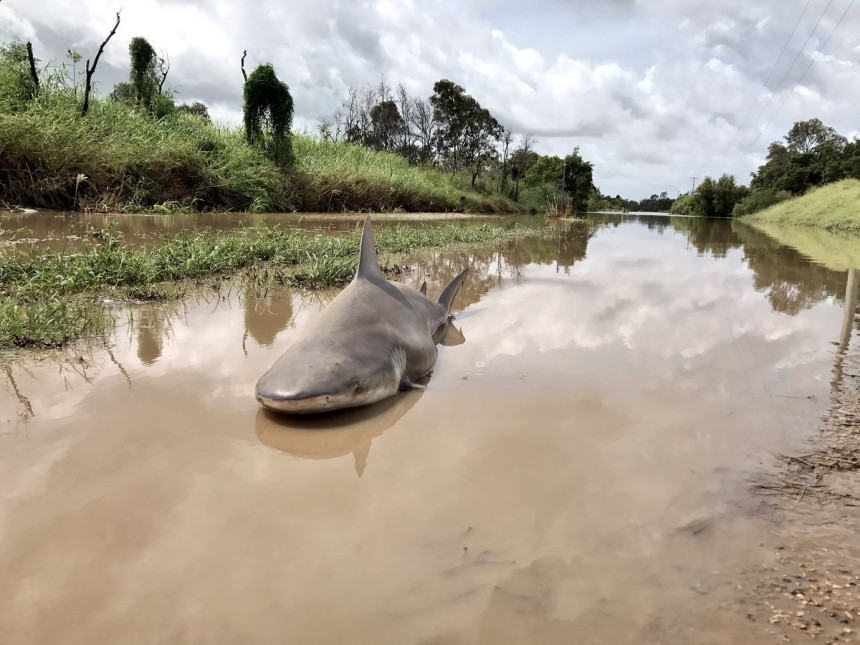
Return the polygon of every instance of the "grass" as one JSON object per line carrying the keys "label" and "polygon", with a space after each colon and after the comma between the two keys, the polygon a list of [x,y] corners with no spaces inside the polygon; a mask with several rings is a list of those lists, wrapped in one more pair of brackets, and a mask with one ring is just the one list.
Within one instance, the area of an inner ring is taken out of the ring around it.
{"label": "grass", "polygon": [[[91,244],[81,253],[67,254],[47,251],[33,256],[10,255],[0,258],[0,348],[14,346],[59,346],[77,337],[101,334],[112,319],[108,312],[96,304],[100,299],[139,300],[162,299],[181,296],[188,282],[207,283],[219,288],[223,278],[244,272],[254,279],[311,289],[344,285],[355,272],[361,231],[342,236],[310,235],[303,231],[286,232],[272,227],[254,227],[222,236],[207,232],[169,238],[149,249],[126,248],[109,228],[90,230]],[[506,239],[539,235],[543,229],[522,227],[493,227],[485,224],[478,226],[448,226],[416,227],[401,225],[381,229],[375,236],[379,253],[401,254],[424,248],[484,244]]]}
{"label": "grass", "polygon": [[515,212],[525,210],[501,195],[456,187],[446,175],[436,169],[410,166],[404,158],[396,154],[373,151],[353,144],[324,142],[303,136],[295,136],[294,143],[296,165],[293,177],[295,184],[295,197],[299,210],[320,212],[339,211],[392,211],[399,210],[415,212],[457,211],[476,212]]}
{"label": "grass", "polygon": [[223,210],[261,212],[292,211],[439,211],[518,212],[526,209],[495,192],[458,187],[436,169],[410,166],[403,158],[393,154],[375,152],[353,144],[324,142],[300,135],[293,136],[295,165],[286,172],[246,143],[242,131],[220,127],[180,112],[157,119],[120,102],[96,99],[85,118],[81,118],[78,104],[67,91],[42,91],[36,100],[14,108],[0,101],[0,207],[27,206],[64,210],[141,211]]}
{"label": "grass", "polygon": [[[782,202],[753,215],[747,216],[745,220],[757,226],[795,226],[821,229],[833,234],[856,236],[860,236],[860,180],[848,179],[810,190],[804,195]],[[860,243],[855,239],[854,244]]]}

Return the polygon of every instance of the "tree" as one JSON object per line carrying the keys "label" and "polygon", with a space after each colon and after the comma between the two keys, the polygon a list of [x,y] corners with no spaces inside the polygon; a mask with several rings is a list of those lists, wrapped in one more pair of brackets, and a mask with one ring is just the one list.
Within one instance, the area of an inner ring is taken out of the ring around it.
{"label": "tree", "polygon": [[82,111],[82,117],[87,114],[89,106],[89,100],[92,88],[92,78],[95,72],[99,60],[104,48],[112,37],[114,36],[120,23],[120,12],[117,12],[115,25],[106,38],[101,44],[93,61],[92,68],[90,65],[90,60],[87,58],[86,65],[85,90]]}
{"label": "tree", "polygon": [[725,174],[715,181],[707,175],[696,189],[692,198],[691,210],[693,214],[704,217],[731,217],[735,205],[748,195],[749,191],[746,187],[737,185],[733,176]]}
{"label": "tree", "polygon": [[510,159],[512,152],[512,147],[514,140],[513,132],[508,128],[503,128],[499,139],[500,145],[499,157],[501,165],[501,174],[499,188],[499,192],[504,194],[508,177],[510,173]]}
{"label": "tree", "polygon": [[6,103],[11,107],[21,107],[36,96],[37,89],[30,71],[29,53],[26,45],[20,41],[14,40],[7,45],[0,47],[0,103]]}
{"label": "tree", "polygon": [[244,123],[246,137],[250,145],[262,147],[275,162],[284,167],[292,161],[291,136],[290,130],[293,114],[293,101],[287,85],[278,79],[271,64],[265,64],[257,67],[249,76],[244,88]]}
{"label": "tree", "polygon": [[177,112],[191,115],[204,121],[210,124],[211,120],[207,107],[204,103],[197,101],[190,104],[182,104],[177,106]]}
{"label": "tree", "polygon": [[512,194],[513,199],[517,202],[519,195],[519,183],[529,169],[538,160],[538,155],[533,150],[536,140],[532,134],[527,133],[521,138],[519,147],[514,152],[511,159],[511,176],[515,184]]}
{"label": "tree", "polygon": [[571,197],[571,206],[575,212],[584,212],[591,192],[594,188],[593,181],[593,164],[584,160],[579,153],[580,148],[576,147],[571,155],[565,156],[563,167],[563,190]]}
{"label": "tree", "polygon": [[159,84],[156,69],[157,56],[154,49],[144,37],[133,37],[129,46],[130,65],[129,80],[134,96],[135,105],[151,109],[153,98],[158,92]]}
{"label": "tree", "polygon": [[796,153],[809,153],[826,144],[830,144],[841,150],[847,141],[831,127],[825,126],[818,117],[805,121],[796,122],[785,137],[789,151]]}
{"label": "tree", "polygon": [[501,126],[496,119],[460,86],[446,79],[443,79],[434,84],[434,92],[430,99],[433,109],[433,118],[436,128],[436,145],[440,155],[446,162],[453,175],[458,171],[465,168],[471,168],[473,185],[492,150],[493,144],[501,133]]}
{"label": "tree", "polygon": [[824,125],[818,118],[796,122],[785,137],[785,144],[774,142],[769,146],[767,160],[752,176],[751,187],[754,191],[767,190],[775,194],[780,191],[788,191],[794,194],[802,194],[811,187],[839,180],[847,176],[848,171],[845,163],[848,141],[832,128]]}
{"label": "tree", "polygon": [[436,123],[433,117],[433,107],[429,100],[423,99],[416,99],[413,104],[413,109],[410,123],[414,129],[415,137],[417,142],[419,163],[432,163],[435,159],[435,142],[437,138]]}
{"label": "tree", "polygon": [[377,150],[393,151],[397,149],[400,138],[402,124],[401,117],[396,103],[392,100],[386,100],[377,104],[370,110],[371,128],[369,143]]}

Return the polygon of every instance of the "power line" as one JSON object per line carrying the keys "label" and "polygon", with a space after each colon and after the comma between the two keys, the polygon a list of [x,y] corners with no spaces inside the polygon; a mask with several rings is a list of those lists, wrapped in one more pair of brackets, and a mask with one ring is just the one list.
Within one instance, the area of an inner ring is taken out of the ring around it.
{"label": "power line", "polygon": [[814,34],[834,0],[829,0],[814,26],[810,32],[806,40],[797,53],[785,73],[782,77],[777,87],[771,95],[764,107],[756,118],[758,122],[764,114],[771,103],[775,95],[779,92],[801,54],[802,54],[806,46],[812,38]]}
{"label": "power line", "polygon": [[853,5],[856,0],[850,0],[850,2],[832,30],[821,46],[816,52],[793,87],[790,92],[788,92],[772,117],[763,129],[767,129],[775,119],[787,101],[789,97],[793,95],[794,91],[803,80],[818,57],[822,52],[835,32],[838,28]]}
{"label": "power line", "polygon": [[807,0],[805,5],[791,32],[786,40],[784,45],[778,57],[772,67],[766,79],[762,85],[757,96],[747,111],[738,128],[736,137],[740,135],[753,109],[758,102],[768,83],[772,77],[774,72],[786,51],[790,42],[792,39],[805,14],[811,3],[811,0]]}

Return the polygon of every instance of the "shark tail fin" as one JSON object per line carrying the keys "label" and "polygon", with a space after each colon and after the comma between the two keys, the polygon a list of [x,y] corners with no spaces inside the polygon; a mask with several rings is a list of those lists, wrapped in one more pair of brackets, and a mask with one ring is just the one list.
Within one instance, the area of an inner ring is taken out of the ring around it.
{"label": "shark tail fin", "polygon": [[362,233],[358,266],[355,278],[376,279],[384,279],[384,276],[379,265],[375,245],[371,224],[371,217],[367,216],[364,223]]}
{"label": "shark tail fin", "polygon": [[448,313],[449,312],[454,299],[468,272],[468,268],[459,274],[446,285],[440,294],[437,299],[437,303],[443,305]]}

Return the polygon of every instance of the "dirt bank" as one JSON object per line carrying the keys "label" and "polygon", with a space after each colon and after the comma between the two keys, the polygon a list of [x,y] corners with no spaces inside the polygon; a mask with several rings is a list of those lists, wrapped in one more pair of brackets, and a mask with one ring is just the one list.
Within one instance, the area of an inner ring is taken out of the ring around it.
{"label": "dirt bank", "polygon": [[772,635],[785,642],[860,643],[860,499],[860,358],[842,354],[835,370],[832,385],[832,404],[808,450],[802,453],[780,456],[782,466],[778,475],[757,485],[760,492],[772,496],[773,547],[776,551],[777,566],[762,566],[752,574],[756,584],[748,589],[749,620],[770,622]]}

